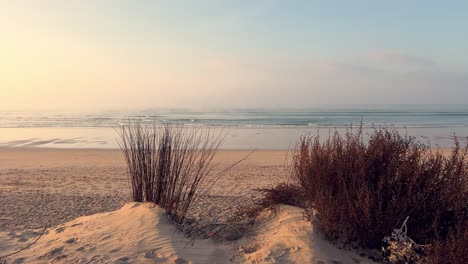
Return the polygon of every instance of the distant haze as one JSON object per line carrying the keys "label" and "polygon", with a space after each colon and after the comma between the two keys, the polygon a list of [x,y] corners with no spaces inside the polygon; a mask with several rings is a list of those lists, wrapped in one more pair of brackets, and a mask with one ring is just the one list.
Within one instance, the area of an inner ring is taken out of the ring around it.
{"label": "distant haze", "polygon": [[16,1],[0,0],[0,110],[65,109],[91,110],[169,107],[184,108],[304,108],[325,105],[354,104],[462,104],[468,102],[468,1],[222,1],[218,0],[182,1],[72,1],[46,0]]}

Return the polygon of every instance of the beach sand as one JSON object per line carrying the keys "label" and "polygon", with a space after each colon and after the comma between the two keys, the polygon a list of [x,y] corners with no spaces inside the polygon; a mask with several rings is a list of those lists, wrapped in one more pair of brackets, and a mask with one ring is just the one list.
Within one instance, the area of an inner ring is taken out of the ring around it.
{"label": "beach sand", "polygon": [[[274,213],[265,213],[253,227],[253,232],[234,242],[227,241],[217,242],[213,239],[197,240],[192,248],[159,209],[146,204],[130,203],[129,188],[125,163],[119,150],[91,150],[24,148],[1,148],[0,153],[0,256],[14,251],[32,242],[47,225],[47,230],[35,245],[8,259],[15,263],[226,263],[364,263],[370,261],[351,251],[341,250],[324,240],[313,225],[304,220],[301,209],[283,205]],[[259,195],[255,189],[274,185],[288,174],[289,151],[262,151],[254,152],[245,160],[227,173],[214,187],[205,204],[199,205],[193,211],[211,210],[214,218],[230,217],[229,212],[251,203]],[[248,155],[251,151],[233,150],[222,150],[215,158],[218,171]],[[211,208],[215,204],[220,208]]]}

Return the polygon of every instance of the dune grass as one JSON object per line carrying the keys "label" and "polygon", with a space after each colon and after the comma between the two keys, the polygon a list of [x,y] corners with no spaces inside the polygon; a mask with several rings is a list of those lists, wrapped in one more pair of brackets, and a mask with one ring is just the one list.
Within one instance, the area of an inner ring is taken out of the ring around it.
{"label": "dune grass", "polygon": [[216,181],[218,177],[208,178],[214,167],[212,161],[224,138],[224,132],[215,133],[205,128],[195,127],[189,128],[185,127],[146,125],[136,122],[121,127],[119,131],[120,138],[119,143],[127,164],[132,198],[135,202],[149,202],[154,203],[163,208],[173,221],[179,224],[183,223],[192,204],[196,202],[211,184]]}

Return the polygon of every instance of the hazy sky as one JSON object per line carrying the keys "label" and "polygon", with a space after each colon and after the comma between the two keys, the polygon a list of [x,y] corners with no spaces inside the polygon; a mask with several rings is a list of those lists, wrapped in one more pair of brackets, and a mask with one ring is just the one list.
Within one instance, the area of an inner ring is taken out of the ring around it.
{"label": "hazy sky", "polygon": [[355,104],[468,103],[468,1],[374,1],[335,1],[249,0],[244,1],[198,0],[175,1],[139,0],[22,1],[0,0],[0,109],[97,109],[171,107],[313,107],[325,104]]}

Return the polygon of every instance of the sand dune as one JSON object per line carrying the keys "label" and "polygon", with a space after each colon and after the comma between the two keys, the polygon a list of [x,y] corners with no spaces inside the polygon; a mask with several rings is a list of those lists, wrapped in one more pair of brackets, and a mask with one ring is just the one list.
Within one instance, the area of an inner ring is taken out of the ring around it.
{"label": "sand dune", "polygon": [[[158,208],[143,204],[128,203],[128,184],[125,165],[119,150],[66,150],[44,149],[14,149],[0,148],[0,197],[2,204],[0,208],[0,255],[5,255],[34,241],[40,234],[47,223],[50,227],[34,246],[10,258],[8,264],[15,263],[315,263],[365,263],[370,261],[352,252],[341,250],[323,239],[311,224],[304,220],[300,209],[286,206],[280,207],[276,213],[263,213],[251,232],[241,239],[233,242],[208,240],[197,240],[193,247],[187,247],[187,242]],[[250,201],[257,193],[253,189],[271,186],[288,172],[284,165],[288,153],[284,151],[257,151],[219,181],[205,200],[193,209],[195,215],[203,210],[213,211],[213,217],[228,217],[233,208]],[[214,158],[221,168],[245,156],[247,151],[222,151]]]}
{"label": "sand dune", "polygon": [[[93,150],[21,148],[0,148],[0,232],[19,231],[26,229],[40,228],[46,225],[53,226],[65,223],[81,216],[116,210],[130,200],[128,180],[126,173],[126,165],[119,150]],[[246,160],[233,169],[214,186],[209,199],[204,200],[203,209],[210,208],[214,205],[229,205],[244,204],[249,201],[251,196],[259,194],[252,190],[272,185],[279,178],[284,177],[285,173],[284,163],[287,151],[257,151]],[[219,163],[219,170],[246,156],[250,151],[220,151],[213,162]],[[217,201],[232,201],[243,195],[238,201],[230,203],[221,203]],[[225,208],[213,208],[213,211],[226,211]],[[194,208],[195,214],[199,208]]]}
{"label": "sand dune", "polygon": [[[210,239],[196,240],[193,246],[189,245],[189,241],[181,234],[167,218],[161,209],[150,204],[128,203],[119,210],[82,217],[58,226],[49,228],[33,247],[23,251],[9,259],[13,263],[366,263],[370,261],[352,252],[338,249],[321,237],[310,223],[304,220],[300,209],[288,206],[279,207],[275,212],[264,212],[254,227],[255,232],[235,242],[217,242]],[[1,254],[11,252],[33,241],[40,231],[35,232],[18,232],[2,233],[0,237],[2,241]]]}

